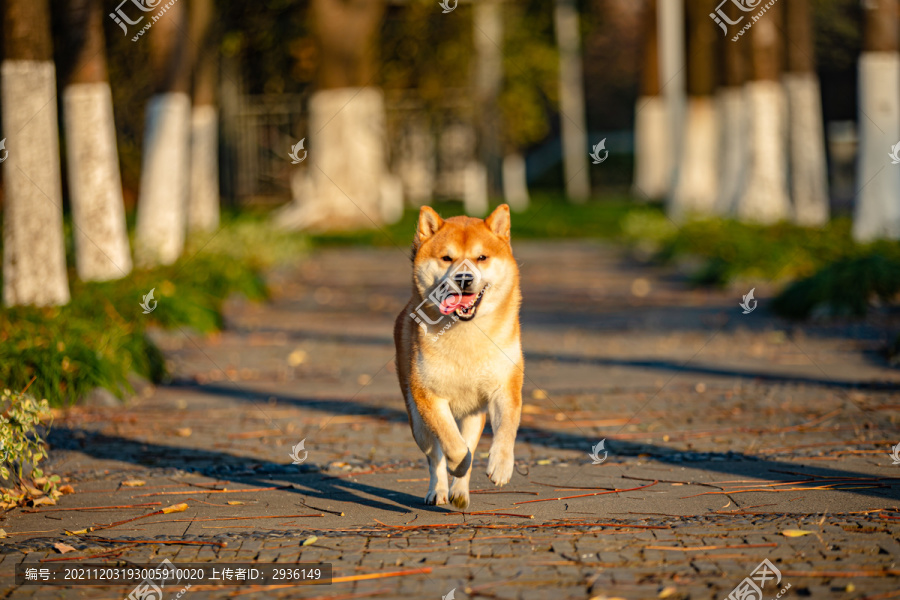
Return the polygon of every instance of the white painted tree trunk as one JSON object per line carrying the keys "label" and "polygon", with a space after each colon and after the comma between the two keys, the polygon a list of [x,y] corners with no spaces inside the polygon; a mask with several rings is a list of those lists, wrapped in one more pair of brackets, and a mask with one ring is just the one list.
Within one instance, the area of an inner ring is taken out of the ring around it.
{"label": "white painted tree trunk", "polygon": [[71,84],[64,89],[64,122],[66,133],[69,187],[71,202],[76,266],[79,278],[85,281],[103,281],[121,278],[131,272],[132,262],[127,232],[119,167],[111,90],[107,82]]}
{"label": "white painted tree trunk", "polygon": [[707,215],[713,211],[718,189],[718,124],[715,103],[712,97],[691,97],[688,101],[687,119],[684,136],[684,147],[680,155],[681,161],[677,168],[675,186],[668,212],[672,219],[678,221],[694,215]]}
{"label": "white painted tree trunk", "polygon": [[219,177],[218,164],[218,111],[214,105],[193,106],[191,121],[191,160],[190,175],[191,181],[190,194],[187,206],[187,231],[212,231],[218,228],[220,213]]}
{"label": "white painted tree trunk", "polygon": [[70,298],[66,269],[62,219],[62,202],[58,123],[57,118],[55,65],[49,61],[5,60],[0,67],[0,89],[7,154],[3,167],[4,178],[3,261],[3,299],[6,306],[23,305],[51,306],[66,304]]}
{"label": "white painted tree trunk", "polygon": [[789,124],[788,131],[789,141],[791,194],[793,201],[795,222],[801,226],[817,227],[824,226],[829,220],[829,201],[822,107],[818,76],[812,73],[789,73],[784,76],[784,83],[789,109]]}
{"label": "white painted tree trunk", "polygon": [[737,203],[737,216],[743,220],[771,224],[791,217],[791,208],[787,185],[787,162],[785,125],[786,101],[782,85],[776,81],[758,80],[746,83],[747,104],[749,123],[747,170],[743,189]]}
{"label": "white painted tree trunk", "polygon": [[185,215],[190,182],[190,170],[191,101],[188,94],[177,92],[154,95],[147,104],[141,179],[138,202],[135,241],[135,255],[137,263],[143,266],[167,265],[177,261],[183,250],[185,235]]}
{"label": "white painted tree trunk", "polygon": [[401,220],[404,212],[404,205],[403,184],[400,178],[386,171],[382,176],[379,190],[380,194],[379,199],[380,216],[383,223],[392,224]]}
{"label": "white painted tree trunk", "polygon": [[576,202],[585,202],[591,194],[588,160],[589,147],[585,111],[580,36],[580,21],[576,4],[570,0],[556,0],[554,17],[557,43],[559,48],[559,102],[564,174],[567,197]]}
{"label": "white painted tree trunk", "polygon": [[747,145],[748,135],[748,108],[746,102],[745,90],[741,87],[728,87],[718,89],[717,96],[719,119],[719,189],[713,210],[715,214],[725,217],[734,215],[739,195],[742,188],[748,158]]}
{"label": "white painted tree trunk", "polygon": [[397,164],[397,171],[402,180],[405,194],[412,204],[417,207],[429,203],[434,193],[436,171],[435,143],[425,119],[414,117],[406,121]]}
{"label": "white painted tree trunk", "polygon": [[382,179],[387,173],[385,150],[385,115],[384,98],[380,89],[368,87],[322,90],[313,94],[309,102],[309,108],[308,181],[293,188],[307,191],[306,197],[299,197],[279,211],[275,218],[276,225],[283,228],[321,231],[338,230],[371,229],[384,222],[381,204],[383,194]]}
{"label": "white painted tree trunk", "polygon": [[521,212],[527,209],[530,201],[527,183],[527,178],[526,163],[524,157],[520,154],[509,154],[504,157],[502,169],[503,189],[505,201],[513,211]]}
{"label": "white painted tree trunk", "polygon": [[859,65],[859,147],[856,188],[857,194],[853,228],[853,235],[856,240],[864,242],[883,238],[900,240],[900,166],[891,164],[889,156],[892,147],[900,141],[900,99],[897,94],[900,89],[900,54],[893,52],[868,52],[861,55]]}
{"label": "white painted tree trunk", "polygon": [[686,100],[686,92],[685,21],[684,0],[662,0],[657,3],[657,15],[659,31],[659,59],[660,79],[663,95],[667,104],[669,153],[673,158],[670,167],[668,190],[671,190],[676,165],[674,158],[681,152]]}
{"label": "white painted tree trunk", "polygon": [[633,194],[642,199],[656,199],[665,197],[670,189],[672,170],[672,155],[669,142],[671,133],[668,118],[668,107],[664,96],[645,96],[638,99],[636,104],[635,127],[635,177]]}
{"label": "white painted tree trunk", "polygon": [[468,164],[464,172],[464,209],[467,216],[479,217],[487,214],[489,206],[488,203],[488,178],[487,171],[484,165],[478,162],[473,161]]}

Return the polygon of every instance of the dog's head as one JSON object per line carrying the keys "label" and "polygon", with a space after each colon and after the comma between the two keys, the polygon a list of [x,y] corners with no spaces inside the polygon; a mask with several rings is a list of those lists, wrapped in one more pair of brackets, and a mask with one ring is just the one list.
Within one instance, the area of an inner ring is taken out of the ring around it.
{"label": "dog's head", "polygon": [[503,203],[485,220],[462,216],[443,219],[427,205],[421,208],[413,245],[414,285],[423,300],[431,300],[426,304],[433,305],[443,315],[456,314],[462,321],[470,321],[479,312],[486,314],[495,311],[499,303],[503,302],[518,285],[518,272],[510,244],[510,209]]}

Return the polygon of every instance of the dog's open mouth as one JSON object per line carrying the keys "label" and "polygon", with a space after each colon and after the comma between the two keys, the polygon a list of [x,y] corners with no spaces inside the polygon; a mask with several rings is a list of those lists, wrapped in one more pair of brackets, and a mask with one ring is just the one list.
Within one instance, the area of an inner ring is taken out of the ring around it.
{"label": "dog's open mouth", "polygon": [[448,315],[454,312],[462,321],[468,321],[474,318],[478,307],[484,294],[488,287],[487,285],[477,294],[451,294],[444,298],[439,307],[440,311],[443,315]]}

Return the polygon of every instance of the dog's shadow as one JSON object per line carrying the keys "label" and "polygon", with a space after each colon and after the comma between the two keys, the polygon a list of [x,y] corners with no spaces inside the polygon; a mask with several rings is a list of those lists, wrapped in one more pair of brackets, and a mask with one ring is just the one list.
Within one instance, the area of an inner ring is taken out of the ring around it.
{"label": "dog's shadow", "polygon": [[[172,468],[255,487],[285,486],[280,491],[305,496],[298,500],[298,507],[307,502],[313,505],[326,501],[348,502],[389,513],[406,514],[417,512],[447,513],[456,509],[425,504],[422,497],[394,489],[370,485],[324,472],[312,460],[301,465],[278,464],[259,459],[200,448],[189,448],[141,441],[75,428],[55,426],[47,437],[52,448],[80,452],[98,459],[123,461],[149,468]],[[331,510],[327,504],[319,508]],[[198,487],[198,496],[204,493]],[[426,469],[423,459],[422,471]]]}

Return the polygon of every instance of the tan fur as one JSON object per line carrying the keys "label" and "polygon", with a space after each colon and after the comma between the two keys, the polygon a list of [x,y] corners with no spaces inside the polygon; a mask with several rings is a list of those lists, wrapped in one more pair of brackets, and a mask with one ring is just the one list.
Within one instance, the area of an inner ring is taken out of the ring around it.
{"label": "tan fur", "polygon": [[[430,475],[426,504],[443,504],[449,501],[462,509],[469,505],[469,481],[474,453],[484,427],[486,414],[490,416],[494,436],[486,473],[496,485],[502,486],[510,480],[514,466],[514,443],[521,415],[523,372],[519,318],[521,299],[518,270],[510,245],[510,213],[507,205],[501,205],[485,220],[461,216],[442,220],[431,207],[422,207],[413,246],[413,283],[411,300],[396,320],[394,334],[397,353],[397,371],[415,441],[428,458]],[[482,275],[479,287],[490,286],[483,293],[473,319],[452,322],[452,315],[444,317],[426,333],[410,315],[421,309],[432,322],[443,316],[433,302],[423,302],[441,281],[455,270],[465,258],[472,262]],[[448,471],[455,476],[452,487],[448,486]],[[452,262],[441,260],[448,255]]]}

